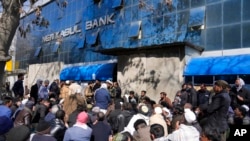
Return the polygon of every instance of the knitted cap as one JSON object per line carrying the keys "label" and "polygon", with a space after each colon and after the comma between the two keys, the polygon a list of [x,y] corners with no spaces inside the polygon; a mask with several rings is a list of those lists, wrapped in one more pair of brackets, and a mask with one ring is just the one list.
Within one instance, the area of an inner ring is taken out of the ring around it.
{"label": "knitted cap", "polygon": [[82,112],[78,114],[77,118],[77,122],[80,123],[87,123],[88,119],[88,114],[86,112]]}

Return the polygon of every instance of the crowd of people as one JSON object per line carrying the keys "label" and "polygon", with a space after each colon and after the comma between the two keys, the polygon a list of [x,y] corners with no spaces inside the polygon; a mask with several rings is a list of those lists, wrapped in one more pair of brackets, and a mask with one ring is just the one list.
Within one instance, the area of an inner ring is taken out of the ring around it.
{"label": "crowd of people", "polygon": [[44,80],[38,79],[36,84],[32,85],[30,89],[23,87],[24,74],[19,74],[18,79],[15,83],[12,89],[14,96],[1,95],[0,106],[0,141],[226,141],[229,137],[230,127],[234,125],[250,125],[249,111],[250,101],[250,92],[244,85],[244,81],[240,78],[236,78],[235,85],[231,86],[225,80],[217,80],[214,84],[212,90],[208,90],[205,84],[201,84],[198,90],[195,89],[192,83],[184,83],[172,101],[168,96],[166,91],[159,92],[160,98],[157,102],[149,97],[146,90],[141,90],[139,94],[133,90],[129,91],[129,95],[122,95],[122,90],[117,82],[113,82],[110,80],[103,82],[97,81],[88,83],[84,90],[81,85],[72,80],[62,81],[55,79],[51,84],[49,80]]}

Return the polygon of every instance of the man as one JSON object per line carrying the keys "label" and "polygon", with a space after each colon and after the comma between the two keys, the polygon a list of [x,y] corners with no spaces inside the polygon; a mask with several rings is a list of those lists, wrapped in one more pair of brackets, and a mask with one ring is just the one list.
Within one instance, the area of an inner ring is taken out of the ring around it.
{"label": "man", "polygon": [[167,93],[165,92],[161,92],[160,95],[160,99],[158,104],[161,104],[162,102],[166,102],[168,110],[169,108],[170,110],[173,106],[171,101],[170,98],[167,97]]}
{"label": "man", "polygon": [[49,80],[45,80],[43,85],[39,88],[38,97],[40,99],[48,99],[49,97],[49,89],[48,88],[49,84]]}
{"label": "man", "polygon": [[198,106],[205,104],[207,104],[209,102],[210,94],[210,93],[207,89],[205,84],[204,83],[200,85],[200,88],[197,92],[198,100],[198,104],[197,102]]}
{"label": "man", "polygon": [[199,141],[200,139],[200,134],[198,130],[193,126],[193,122],[197,121],[196,120],[196,116],[193,111],[192,112],[189,108],[188,110],[185,110],[185,112],[182,116],[180,122],[176,121],[175,126],[174,124],[175,128],[174,131],[170,134],[168,135],[166,140],[175,141]]}
{"label": "man", "polygon": [[30,137],[29,141],[57,141],[56,138],[54,138],[51,134],[50,136],[51,127],[49,122],[43,120],[39,121],[39,122],[36,128],[36,132],[31,134]]}
{"label": "man", "polygon": [[113,87],[113,82],[109,80],[106,81],[106,82],[109,92],[110,95],[113,100],[116,96],[116,90],[114,86]]}
{"label": "man", "polygon": [[145,98],[149,98],[146,96],[146,92],[147,91],[143,90],[141,91],[141,95],[139,99],[139,103],[143,103],[143,102]]}
{"label": "man", "polygon": [[188,82],[190,83],[187,83],[187,94],[188,96],[187,103],[191,103],[194,109],[196,108],[198,103],[197,102],[197,93],[193,86],[192,82]]}
{"label": "man", "polygon": [[13,102],[12,98],[10,97],[6,97],[8,96],[4,97],[3,101],[3,105],[0,105],[0,109],[1,113],[0,111],[0,116],[4,116],[8,118],[11,118],[12,114],[12,112],[10,108],[12,106]]}
{"label": "man", "polygon": [[11,118],[12,112],[10,108],[12,104],[12,100],[11,97],[5,97],[3,100],[3,105],[0,105],[0,140],[5,138],[4,134],[5,135],[13,126],[13,123]]}
{"label": "man", "polygon": [[135,130],[134,125],[136,121],[140,119],[146,122],[144,123],[147,125],[149,125],[149,118],[148,114],[150,113],[149,108],[146,104],[142,103],[138,105],[138,113],[134,115],[133,115],[128,124],[125,128],[124,130],[129,132],[132,136],[133,135]]}
{"label": "man", "polygon": [[14,123],[14,127],[21,126],[21,125],[25,125],[31,129],[31,125],[33,112],[32,110],[34,105],[34,102],[32,101],[28,101],[25,105],[23,109],[20,111],[15,119]]}
{"label": "man", "polygon": [[35,102],[36,105],[38,98],[38,92],[40,88],[41,84],[42,86],[43,81],[41,79],[37,79],[36,84],[32,85],[30,93],[30,97],[34,98]]}
{"label": "man", "polygon": [[121,92],[122,92],[120,87],[118,83],[119,82],[114,82],[114,87],[116,91],[116,97],[114,98],[119,99],[121,99]]}
{"label": "man", "polygon": [[150,125],[149,127],[144,119],[139,119],[134,122],[134,126],[135,132],[132,134],[134,138],[138,141],[151,141],[151,139],[150,134],[148,134],[150,131]]}
{"label": "man", "polygon": [[112,133],[111,126],[105,122],[104,121],[105,117],[104,113],[100,112],[98,113],[97,114],[97,119],[94,124],[92,128],[93,132],[92,131],[91,141],[107,141],[111,140],[112,136]]}
{"label": "man", "polygon": [[88,84],[84,90],[84,95],[86,99],[87,103],[88,104],[92,104],[93,102],[93,88],[94,82],[90,81],[89,80]]}
{"label": "man", "polygon": [[100,109],[105,115],[107,111],[107,109],[111,101],[110,95],[108,90],[107,88],[107,84],[105,83],[103,83],[100,88],[95,91],[94,98],[95,102],[95,106],[100,107]]}
{"label": "man", "polygon": [[77,117],[77,121],[75,125],[74,126],[67,129],[65,133],[63,141],[90,141],[91,136],[92,132],[92,129],[89,127],[88,127],[86,123],[87,123],[88,119],[88,114],[85,112],[81,112]]}
{"label": "man", "polygon": [[163,111],[162,113],[162,108],[158,105],[154,107],[154,111],[153,115],[150,116],[149,121],[149,125],[158,124],[162,125],[164,130],[164,136],[167,136],[168,134],[168,128],[165,120],[163,114],[162,116]]}
{"label": "man", "polygon": [[33,122],[35,127],[40,120],[44,120],[45,118],[45,117],[49,111],[49,109],[51,106],[51,104],[49,100],[47,100],[41,99],[36,106],[34,112],[34,116],[32,120],[32,124]]}
{"label": "man", "polygon": [[95,82],[93,86],[93,92],[94,92],[99,88],[101,87],[101,83],[100,80],[95,80]]}
{"label": "man", "polygon": [[248,106],[250,105],[250,91],[244,87],[245,83],[244,82],[241,78],[237,78],[235,82],[235,86],[231,88],[231,92],[233,93],[235,99],[232,100],[236,102],[237,103],[233,103],[232,107],[234,108],[238,105],[244,105],[244,104]]}
{"label": "man", "polygon": [[23,97],[24,93],[23,81],[24,79],[24,74],[20,73],[22,74],[18,74],[18,79],[14,84],[12,89],[14,93],[15,97]]}
{"label": "man", "polygon": [[128,102],[132,104],[137,104],[138,102],[138,97],[135,96],[135,92],[133,91],[129,91],[129,93]]}
{"label": "man", "polygon": [[164,136],[165,132],[164,134],[164,129],[162,125],[158,124],[154,124],[150,126],[150,136],[152,140],[153,141],[167,141],[166,137]]}
{"label": "man", "polygon": [[50,95],[54,95],[55,98],[59,98],[60,92],[59,83],[59,79],[55,79],[50,85],[49,87],[49,91]]}
{"label": "man", "polygon": [[81,93],[82,95],[81,91],[82,93],[82,89],[81,85],[80,85],[75,81],[72,80],[69,86],[69,95],[73,95],[77,93],[77,91]]}
{"label": "man", "polygon": [[206,125],[210,126],[214,128],[218,128],[222,136],[222,140],[220,141],[226,141],[226,132],[228,129],[227,115],[228,111],[231,101],[230,97],[227,91],[228,84],[226,81],[222,80],[219,80],[214,83],[213,91],[214,89],[215,94],[212,99],[212,103],[208,105],[207,112],[207,119],[200,122],[202,127],[205,125]]}

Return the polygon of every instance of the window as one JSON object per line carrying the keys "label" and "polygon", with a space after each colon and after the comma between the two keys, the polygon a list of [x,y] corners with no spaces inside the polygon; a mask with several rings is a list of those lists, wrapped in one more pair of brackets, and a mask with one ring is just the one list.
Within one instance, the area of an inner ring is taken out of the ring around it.
{"label": "window", "polygon": [[229,83],[227,84],[234,84],[236,79],[237,79],[237,75],[216,75],[215,77],[215,81],[218,80],[225,80],[225,81]]}
{"label": "window", "polygon": [[123,0],[113,0],[113,3],[112,8],[118,9],[116,8],[121,8],[123,3]]}
{"label": "window", "polygon": [[79,49],[84,48],[85,44],[85,37],[83,40],[79,40],[78,44],[77,45],[78,50]]}
{"label": "window", "polygon": [[38,47],[35,52],[34,57],[39,57],[42,47]]}
{"label": "window", "polygon": [[201,83],[208,84],[213,84],[213,76],[212,75],[208,76],[209,75],[205,76],[194,76],[194,84],[203,84]]}
{"label": "window", "polygon": [[60,48],[60,42],[56,42],[53,48],[52,47],[52,52],[55,53],[59,52],[58,51],[59,46]]}
{"label": "window", "polygon": [[136,21],[138,22],[133,22],[131,23],[128,35],[128,37],[132,38],[136,38],[140,39],[141,37],[141,21]]}
{"label": "window", "polygon": [[205,7],[198,7],[200,8],[195,8],[190,10],[190,12],[189,23],[188,23],[190,31],[191,30],[199,30],[204,29],[205,13]]}
{"label": "window", "polygon": [[99,31],[95,32],[94,32],[87,36],[86,37],[86,42],[91,45],[95,45],[97,42],[98,37],[99,33]]}

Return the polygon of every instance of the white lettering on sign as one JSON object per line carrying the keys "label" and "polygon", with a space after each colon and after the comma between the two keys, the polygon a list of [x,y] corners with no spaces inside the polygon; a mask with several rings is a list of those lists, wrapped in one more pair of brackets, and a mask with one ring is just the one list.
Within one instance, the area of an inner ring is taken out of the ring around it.
{"label": "white lettering on sign", "polygon": [[247,130],[245,129],[236,129],[234,135],[235,136],[242,136],[247,133]]}
{"label": "white lettering on sign", "polygon": [[116,23],[115,22],[112,18],[114,17],[114,13],[112,13],[112,14],[104,16],[105,17],[100,17],[99,19],[95,19],[88,21],[86,21],[85,26],[85,30],[88,30],[96,28],[102,26],[112,24]]}
{"label": "white lettering on sign", "polygon": [[79,25],[75,25],[74,27],[67,28],[59,32],[57,32],[47,35],[43,37],[42,36],[42,41],[45,42],[49,42],[53,40],[58,39],[62,37],[66,37],[74,34],[82,32],[81,31],[81,29]]}

